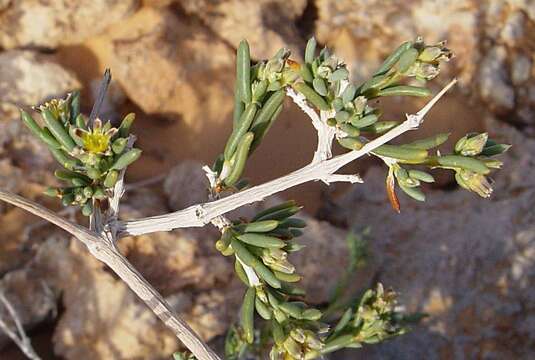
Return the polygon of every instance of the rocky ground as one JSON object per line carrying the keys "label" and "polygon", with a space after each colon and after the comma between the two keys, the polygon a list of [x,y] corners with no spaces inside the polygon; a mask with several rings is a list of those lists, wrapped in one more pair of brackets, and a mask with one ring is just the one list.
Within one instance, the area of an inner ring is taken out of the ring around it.
{"label": "rocky ground", "polygon": [[[420,206],[402,198],[402,213],[398,216],[389,208],[383,188],[385,170],[366,161],[348,169],[364,174],[365,185],[326,188],[320,184],[308,184],[281,195],[298,200],[312,216],[303,243],[309,245],[295,262],[305,276],[305,284],[314,303],[325,302],[335,277],[343,271],[346,253],[344,239],[349,229],[371,225],[370,260],[356,280],[366,285],[378,280],[398,291],[407,310],[428,312],[429,318],[411,333],[391,342],[337,355],[337,359],[521,359],[534,357],[535,340],[535,251],[534,204],[535,66],[535,2],[528,0],[367,1],[301,0],[221,1],[160,0],[0,1],[0,186],[59,210],[58,204],[40,195],[45,186],[55,183],[50,171],[53,161],[43,146],[26,132],[18,119],[18,108],[31,106],[76,88],[82,91],[84,110],[89,111],[103,69],[110,66],[114,80],[103,113],[114,122],[130,110],[139,114],[134,128],[145,156],[133,166],[127,181],[134,182],[165,173],[165,181],[128,192],[122,216],[128,218],[151,215],[182,208],[206,197],[198,165],[211,162],[224,145],[231,122],[235,46],[242,37],[250,40],[254,58],[267,58],[282,46],[291,48],[298,59],[308,37],[313,35],[347,61],[356,80],[365,79],[396,44],[421,34],[429,42],[447,39],[457,56],[438,79],[436,89],[455,75],[461,84],[430,115],[428,123],[414,136],[451,130],[454,137],[471,130],[486,130],[503,142],[515,144],[506,158],[506,166],[495,178],[496,192],[490,201],[459,191],[445,175],[437,186],[428,189],[428,202]],[[19,210],[0,204],[0,281],[34,339],[39,353],[46,359],[167,359],[178,343],[121,282],[62,233]],[[218,234],[212,229],[198,229],[124,239],[120,245],[124,253],[204,338],[217,341],[235,315],[244,290],[232,275],[232,264],[218,254],[212,245]],[[288,103],[277,125],[249,163],[247,173],[255,184],[290,171],[310,161],[316,135],[300,111]],[[384,102],[385,116],[393,119],[417,108],[421,102]],[[20,359],[20,355],[0,334],[1,359]]]}

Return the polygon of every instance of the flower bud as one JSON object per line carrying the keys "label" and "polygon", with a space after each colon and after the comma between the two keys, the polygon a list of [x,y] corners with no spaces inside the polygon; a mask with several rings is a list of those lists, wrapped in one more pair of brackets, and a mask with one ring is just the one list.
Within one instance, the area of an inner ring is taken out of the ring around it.
{"label": "flower bud", "polygon": [[475,192],[480,196],[484,198],[489,198],[493,190],[491,185],[485,176],[481,174],[469,170],[461,169],[455,173],[455,179],[459,185],[469,191]]}
{"label": "flower bud", "polygon": [[303,330],[299,328],[295,328],[290,331],[290,335],[293,339],[299,343],[303,344],[305,342],[306,338],[305,334]]}
{"label": "flower bud", "polygon": [[455,148],[455,152],[465,156],[472,156],[479,155],[482,151],[486,144],[488,139],[488,133],[482,133],[475,135],[467,135],[462,138],[456,143]]}
{"label": "flower bud", "polygon": [[293,338],[289,336],[284,342],[283,345],[285,349],[293,358],[297,359],[301,359],[302,357],[302,351],[301,347]]}
{"label": "flower bud", "polygon": [[418,63],[414,68],[414,74],[418,79],[427,80],[431,80],[435,78],[439,73],[439,69],[438,65],[431,64],[425,63]]}
{"label": "flower bud", "polygon": [[362,96],[358,96],[353,102],[355,111],[355,113],[359,114],[363,112],[366,106],[367,102],[367,101],[366,97]]}

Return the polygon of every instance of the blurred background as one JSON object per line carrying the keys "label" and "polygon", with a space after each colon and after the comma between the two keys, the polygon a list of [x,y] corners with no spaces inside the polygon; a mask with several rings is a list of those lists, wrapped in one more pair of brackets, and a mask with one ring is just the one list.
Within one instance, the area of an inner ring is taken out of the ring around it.
{"label": "blurred background", "polygon": [[[299,61],[307,39],[313,35],[349,64],[354,81],[364,81],[397,44],[421,34],[429,44],[445,39],[456,55],[431,86],[435,92],[455,76],[461,81],[430,113],[422,130],[406,135],[407,140],[439,132],[451,132],[454,140],[471,131],[488,131],[491,137],[514,146],[504,157],[505,167],[495,175],[495,193],[489,201],[459,190],[448,174],[436,173],[437,183],[427,188],[428,201],[420,205],[401,195],[402,214],[391,211],[384,188],[385,167],[366,158],[344,170],[361,173],[366,184],[352,186],[307,184],[279,195],[303,203],[309,225],[302,242],[308,246],[293,263],[305,277],[304,283],[312,304],[324,304],[347,262],[346,234],[370,226],[366,264],[351,279],[356,292],[379,281],[399,292],[401,304],[409,311],[427,312],[429,316],[409,334],[385,343],[335,355],[337,359],[522,359],[535,358],[535,169],[534,165],[535,143],[535,0],[356,1],[344,0],[196,0],[0,0],[0,187],[35,200],[73,219],[76,215],[40,193],[55,182],[51,169],[55,164],[43,145],[31,137],[18,118],[18,111],[75,89],[81,90],[84,112],[89,113],[104,68],[111,68],[113,80],[101,117],[116,123],[131,110],[138,116],[133,129],[144,156],[130,168],[126,181],[132,184],[124,200],[122,218],[135,218],[177,210],[207,198],[201,164],[211,164],[224,145],[231,128],[235,49],[241,38],[249,39],[254,60],[269,58],[281,47],[288,47]],[[2,203],[0,207],[0,284],[20,316],[39,354],[45,359],[165,359],[176,349],[179,343],[116,277],[62,232],[17,209]],[[218,346],[229,324],[235,320],[244,289],[233,274],[233,265],[212,247],[218,233],[209,227],[123,239],[120,248],[148,280],[160,290],[198,333]],[[289,101],[264,143],[249,161],[245,175],[257,184],[295,170],[311,160],[317,137],[308,119]],[[384,119],[402,120],[405,113],[416,111],[424,101],[383,101]],[[23,359],[21,353],[0,332],[0,359]]]}

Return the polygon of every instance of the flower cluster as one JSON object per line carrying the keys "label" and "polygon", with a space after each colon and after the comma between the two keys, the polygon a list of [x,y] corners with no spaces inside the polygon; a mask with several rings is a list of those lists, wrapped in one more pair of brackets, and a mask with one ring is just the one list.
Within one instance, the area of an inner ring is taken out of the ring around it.
{"label": "flower cluster", "polygon": [[64,206],[75,205],[80,206],[84,215],[89,217],[93,212],[95,204],[104,201],[110,196],[122,170],[139,158],[141,150],[129,147],[128,140],[130,127],[134,119],[134,115],[130,114],[125,117],[119,128],[113,128],[109,122],[102,124],[101,120],[97,119],[91,125],[80,112],[80,101],[78,91],[68,95],[66,99],[55,99],[35,108],[43,120],[43,125],[39,125],[30,114],[22,109],[21,114],[22,120],[32,133],[46,144],[54,157],[64,169],[55,170],[55,176],[66,184],[60,188],[48,188],[45,194],[61,199]]}
{"label": "flower cluster", "polygon": [[325,340],[325,345],[321,353],[326,354],[347,347],[362,347],[363,344],[375,344],[391,337],[403,334],[407,331],[404,319],[396,309],[396,294],[390,290],[384,290],[383,286],[379,283],[375,290],[370,289],[365,292],[355,309],[349,308],[346,310]]}

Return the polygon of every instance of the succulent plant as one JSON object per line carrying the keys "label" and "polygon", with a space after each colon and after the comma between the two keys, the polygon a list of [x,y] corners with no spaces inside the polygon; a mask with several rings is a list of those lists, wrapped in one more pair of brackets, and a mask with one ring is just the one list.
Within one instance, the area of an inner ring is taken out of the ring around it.
{"label": "succulent plant", "polygon": [[131,113],[124,118],[119,128],[112,127],[110,121],[103,124],[101,120],[97,118],[90,126],[84,115],[80,113],[80,96],[78,92],[73,92],[64,99],[55,99],[33,108],[39,113],[43,124],[39,124],[28,112],[21,110],[21,116],[22,120],[32,133],[46,144],[54,157],[62,167],[54,172],[55,176],[65,185],[45,190],[46,195],[60,198],[64,206],[76,205],[81,208],[83,215],[90,216],[93,212],[94,206],[98,206],[109,198],[119,177],[119,173],[139,158],[141,154],[141,150],[129,146],[129,131],[135,116]]}

